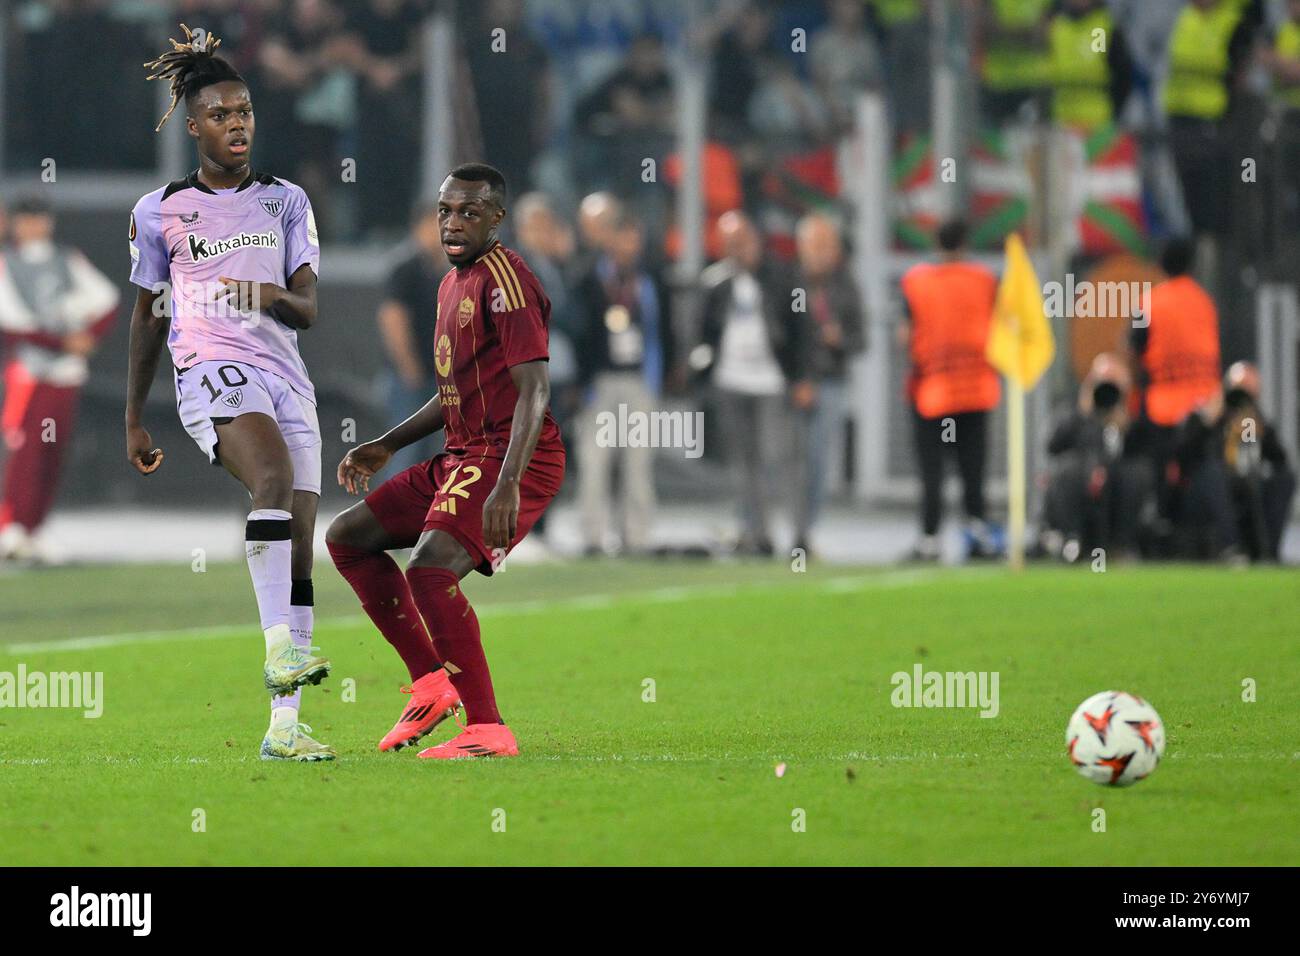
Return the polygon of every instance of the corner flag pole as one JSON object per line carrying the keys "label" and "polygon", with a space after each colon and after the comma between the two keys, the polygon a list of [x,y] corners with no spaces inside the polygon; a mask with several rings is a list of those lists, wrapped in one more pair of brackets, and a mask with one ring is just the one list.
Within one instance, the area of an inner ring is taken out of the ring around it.
{"label": "corner flag pole", "polygon": [[1026,457],[1025,434],[1025,392],[1016,376],[1006,376],[1007,393],[1008,463],[1008,550],[1009,564],[1012,570],[1019,571],[1024,567],[1024,544],[1026,520]]}
{"label": "corner flag pole", "polygon": [[1020,236],[1013,232],[1007,239],[1005,269],[998,290],[993,321],[986,349],[986,356],[994,367],[1001,371],[1006,382],[1008,443],[1008,557],[1011,568],[1018,571],[1024,567],[1027,487],[1026,458],[1025,393],[1034,387],[1053,360],[1055,349],[1050,325],[1046,318],[1041,288]]}

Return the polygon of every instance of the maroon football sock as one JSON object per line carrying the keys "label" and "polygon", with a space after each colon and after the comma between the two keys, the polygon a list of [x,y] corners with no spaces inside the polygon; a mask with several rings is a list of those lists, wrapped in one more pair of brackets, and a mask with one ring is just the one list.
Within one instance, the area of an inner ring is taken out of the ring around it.
{"label": "maroon football sock", "polygon": [[406,574],[415,603],[419,608],[439,656],[444,661],[451,681],[461,697],[468,724],[502,722],[497,709],[487,661],[482,648],[479,625],[476,614],[461,590],[457,576],[449,570],[438,568],[408,567]]}
{"label": "maroon football sock", "polygon": [[339,544],[327,542],[327,546],[336,567],[356,592],[367,615],[401,657],[414,681],[437,669],[441,665],[412,596],[406,579],[395,561],[385,552],[374,553]]}

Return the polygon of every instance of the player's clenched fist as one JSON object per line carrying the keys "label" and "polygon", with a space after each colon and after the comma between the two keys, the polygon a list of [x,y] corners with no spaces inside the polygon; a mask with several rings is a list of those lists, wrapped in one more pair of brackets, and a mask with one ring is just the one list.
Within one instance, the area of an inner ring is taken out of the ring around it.
{"label": "player's clenched fist", "polygon": [[379,441],[372,441],[360,445],[348,452],[338,467],[338,483],[351,494],[369,493],[369,479],[387,464],[392,456],[392,451]]}
{"label": "player's clenched fist", "polygon": [[148,475],[159,469],[164,457],[161,449],[153,447],[152,439],[148,431],[141,426],[128,426],[126,432],[127,451],[128,459],[141,474]]}

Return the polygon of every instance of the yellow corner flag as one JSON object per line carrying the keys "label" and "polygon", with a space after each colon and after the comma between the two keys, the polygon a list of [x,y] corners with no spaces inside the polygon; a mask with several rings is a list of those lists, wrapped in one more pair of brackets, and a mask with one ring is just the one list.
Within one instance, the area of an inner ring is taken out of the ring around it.
{"label": "yellow corner flag", "polygon": [[994,316],[986,349],[986,357],[1007,379],[1008,467],[1008,556],[1011,567],[1016,570],[1023,569],[1027,503],[1027,485],[1025,443],[1025,392],[1033,389],[1052,362],[1056,351],[1052,330],[1045,313],[1043,293],[1020,235],[1013,233],[1007,239],[1004,271],[997,294]]}
{"label": "yellow corner flag", "polygon": [[1055,354],[1055,345],[1051,327],[1045,314],[1043,293],[1031,261],[1019,234],[1013,233],[1007,238],[1004,272],[998,289],[994,317],[987,345],[986,357],[1002,374],[1026,391],[1032,390],[1043,374],[1050,366]]}

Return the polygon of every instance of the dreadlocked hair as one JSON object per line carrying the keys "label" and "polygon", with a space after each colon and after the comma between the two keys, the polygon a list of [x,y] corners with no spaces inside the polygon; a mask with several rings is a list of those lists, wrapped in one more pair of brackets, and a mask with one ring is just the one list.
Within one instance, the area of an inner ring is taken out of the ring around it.
{"label": "dreadlocked hair", "polygon": [[239,73],[225,60],[212,54],[222,41],[209,32],[201,30],[203,37],[201,46],[194,32],[183,23],[179,23],[187,38],[185,43],[169,38],[172,50],[143,65],[152,71],[147,80],[168,79],[171,85],[171,105],[154,131],[158,132],[183,99],[187,101],[201,89],[212,84],[227,81],[245,82]]}

